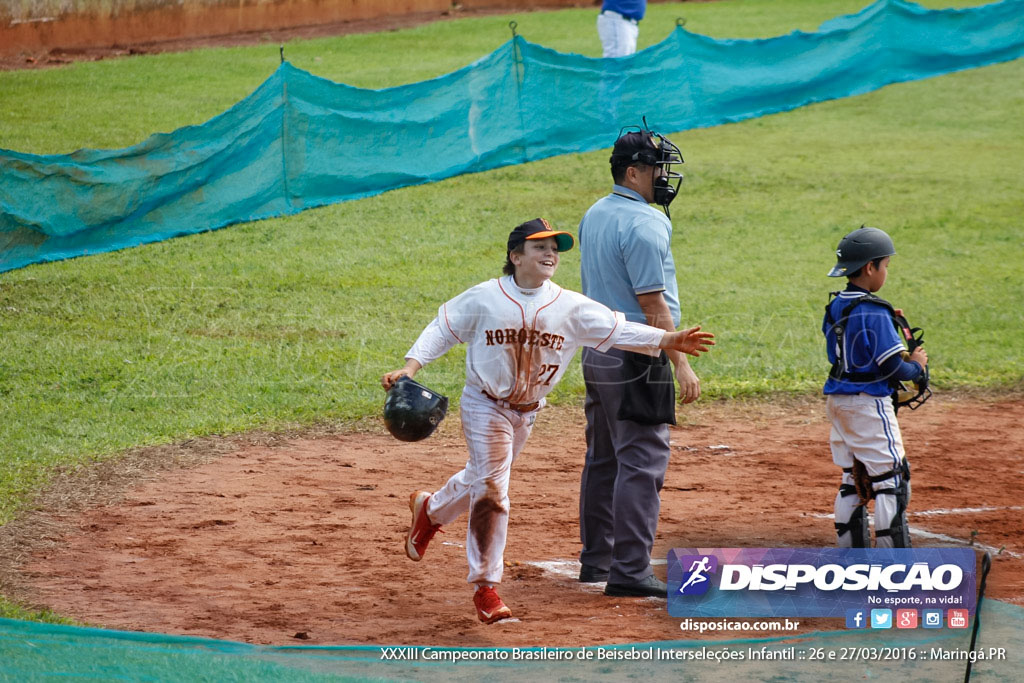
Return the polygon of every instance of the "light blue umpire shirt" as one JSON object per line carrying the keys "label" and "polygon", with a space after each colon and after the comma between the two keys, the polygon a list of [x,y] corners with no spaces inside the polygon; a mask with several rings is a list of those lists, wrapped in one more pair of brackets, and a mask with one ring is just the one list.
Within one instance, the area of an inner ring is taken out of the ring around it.
{"label": "light blue umpire shirt", "polygon": [[637,295],[662,291],[675,327],[680,324],[680,308],[675,266],[671,250],[672,225],[668,218],[660,211],[648,204],[639,193],[619,185],[613,185],[613,193],[597,201],[582,218],[578,229],[583,294],[615,310],[621,311],[630,322],[646,323],[646,317],[639,305]]}

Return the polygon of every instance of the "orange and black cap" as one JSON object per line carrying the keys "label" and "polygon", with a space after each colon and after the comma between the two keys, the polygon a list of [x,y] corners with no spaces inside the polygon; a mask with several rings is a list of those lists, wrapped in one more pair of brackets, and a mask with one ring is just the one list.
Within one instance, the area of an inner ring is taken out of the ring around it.
{"label": "orange and black cap", "polygon": [[574,245],[574,239],[569,232],[553,230],[548,222],[542,218],[537,218],[518,225],[510,234],[507,243],[507,252],[510,253],[527,240],[540,239],[551,237],[555,238],[558,252],[570,251]]}

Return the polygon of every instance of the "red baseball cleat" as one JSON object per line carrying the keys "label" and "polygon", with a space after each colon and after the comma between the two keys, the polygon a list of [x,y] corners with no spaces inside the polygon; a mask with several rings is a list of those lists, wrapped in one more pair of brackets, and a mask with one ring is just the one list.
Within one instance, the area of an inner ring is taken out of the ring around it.
{"label": "red baseball cleat", "polygon": [[441,529],[440,525],[432,524],[427,515],[426,510],[431,494],[425,491],[417,491],[410,495],[410,508],[412,512],[412,522],[406,537],[405,549],[408,557],[414,561],[420,561],[422,558],[431,539]]}
{"label": "red baseball cleat", "polygon": [[478,588],[474,596],[474,603],[480,620],[485,623],[492,623],[512,616],[511,610],[505,605],[494,589],[495,588],[483,586]]}

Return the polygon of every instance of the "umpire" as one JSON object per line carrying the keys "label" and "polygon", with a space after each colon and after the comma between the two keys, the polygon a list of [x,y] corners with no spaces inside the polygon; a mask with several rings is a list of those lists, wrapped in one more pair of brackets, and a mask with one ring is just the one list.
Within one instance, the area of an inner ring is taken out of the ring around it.
{"label": "umpire", "polygon": [[[614,349],[603,353],[588,348],[583,350],[587,451],[580,492],[581,563],[580,582],[607,582],[604,593],[610,596],[667,596],[667,585],[652,574],[650,560],[660,508],[660,496],[670,452],[668,424],[675,424],[675,401],[672,366],[685,404],[700,396],[700,383],[683,354],[674,353],[656,358]],[[670,246],[672,230],[667,207],[677,193],[682,174],[672,172],[672,165],[683,161],[678,148],[665,138],[647,129],[646,125],[619,135],[609,162],[614,182],[612,193],[598,200],[585,214],[579,226],[583,294],[625,314],[628,320],[674,331],[681,321],[675,267]],[[650,206],[662,205],[665,214]]]}

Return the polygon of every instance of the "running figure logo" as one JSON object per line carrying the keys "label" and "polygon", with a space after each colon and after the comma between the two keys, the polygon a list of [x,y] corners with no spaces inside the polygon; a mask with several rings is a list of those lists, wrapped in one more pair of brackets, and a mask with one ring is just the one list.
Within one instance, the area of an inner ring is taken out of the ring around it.
{"label": "running figure logo", "polygon": [[678,561],[688,574],[684,574],[684,578],[678,592],[683,595],[701,595],[707,592],[711,584],[708,575],[717,571],[718,561],[715,555],[691,555],[680,557]]}

